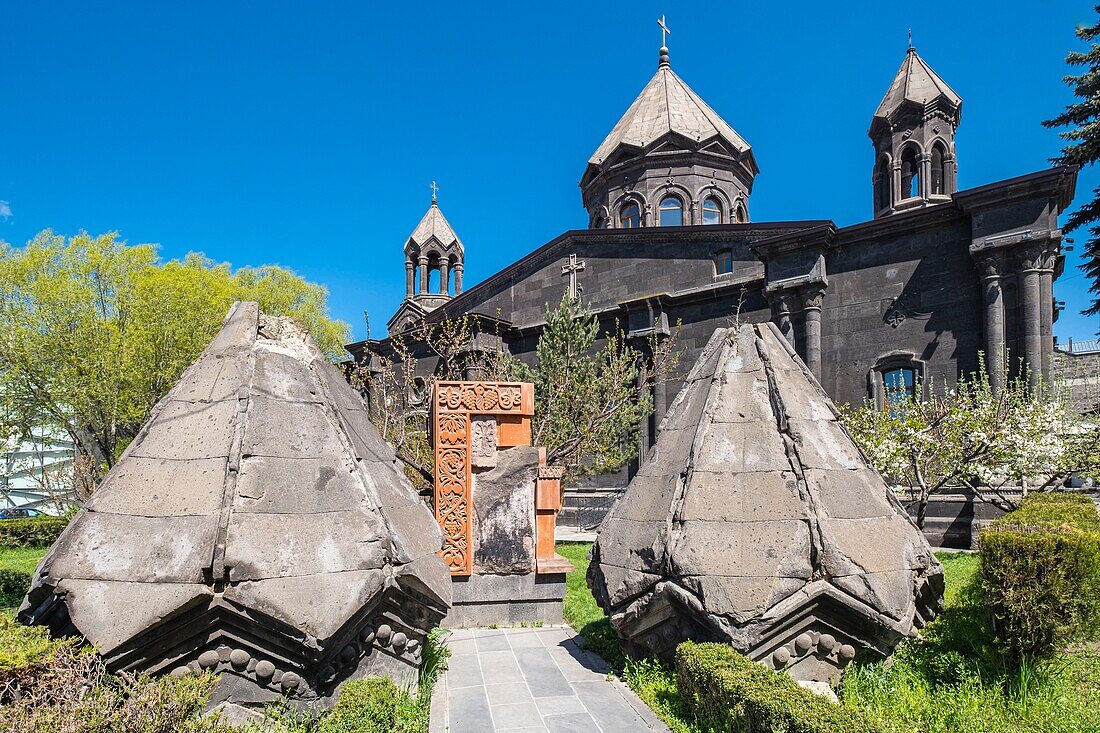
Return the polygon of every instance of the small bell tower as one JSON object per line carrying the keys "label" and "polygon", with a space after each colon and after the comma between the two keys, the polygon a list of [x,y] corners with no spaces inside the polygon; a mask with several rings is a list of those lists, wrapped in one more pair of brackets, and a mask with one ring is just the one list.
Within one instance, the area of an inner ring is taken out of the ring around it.
{"label": "small bell tower", "polygon": [[891,85],[875,113],[868,133],[875,148],[875,159],[872,178],[874,214],[876,218],[949,200],[957,190],[957,168],[954,136],[961,121],[962,100],[931,68],[918,54],[910,42],[905,58]]}

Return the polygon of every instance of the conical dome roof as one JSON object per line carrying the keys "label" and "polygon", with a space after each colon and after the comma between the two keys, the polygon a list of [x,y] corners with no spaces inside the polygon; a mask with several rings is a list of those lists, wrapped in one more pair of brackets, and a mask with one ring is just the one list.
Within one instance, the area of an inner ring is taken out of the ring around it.
{"label": "conical dome roof", "polygon": [[672,70],[665,55],[657,71],[601,144],[589,159],[589,165],[599,166],[605,163],[621,145],[644,149],[672,132],[702,144],[715,139],[722,140],[734,153],[745,154],[750,152],[749,144]]}
{"label": "conical dome roof", "polygon": [[288,694],[304,698],[327,697],[343,679],[366,670],[415,669],[426,632],[445,615],[451,599],[450,576],[437,554],[442,532],[395,461],[394,453],[367,418],[362,400],[301,327],[286,319],[261,317],[255,303],[238,303],[229,313],[221,331],[160,402],[125,453],[42,561],[19,617],[23,622],[48,624],[57,632],[83,634],[114,668],[183,675],[204,670],[219,671],[232,699],[248,704]]}
{"label": "conical dome roof", "polygon": [[943,586],[942,570],[924,538],[844,429],[830,400],[772,323],[716,331],[663,422],[657,444],[600,529],[588,581],[630,653],[671,655],[679,641],[689,638],[727,641],[751,657],[805,680],[831,680],[861,649],[888,656],[896,642],[936,615]]}
{"label": "conical dome roof", "polygon": [[410,236],[406,248],[416,247],[422,251],[433,239],[443,249],[457,248],[461,252],[464,246],[457,236],[433,197],[431,205]]}
{"label": "conical dome roof", "polygon": [[954,125],[958,125],[962,102],[961,98],[927,63],[911,46],[895,77],[875,113],[876,118],[889,118],[898,111],[908,102],[923,107],[937,105],[942,107],[947,111],[954,111]]}

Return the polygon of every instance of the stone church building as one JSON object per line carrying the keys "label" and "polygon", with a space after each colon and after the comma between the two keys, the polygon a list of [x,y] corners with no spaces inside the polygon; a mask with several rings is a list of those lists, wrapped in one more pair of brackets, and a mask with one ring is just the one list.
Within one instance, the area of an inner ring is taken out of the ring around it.
{"label": "stone church building", "polygon": [[[589,215],[589,229],[567,231],[473,287],[463,291],[464,247],[435,200],[404,246],[406,297],[388,324],[391,335],[421,318],[431,321],[476,314],[494,341],[522,359],[531,359],[547,309],[569,292],[580,297],[608,329],[618,327],[640,341],[679,329],[685,373],[714,330],[732,319],[776,322],[836,402],[886,401],[887,392],[929,381],[950,383],[979,368],[982,351],[993,375],[1025,363],[1034,374],[1049,374],[1054,356],[1053,321],[1058,316],[1051,285],[1064,268],[1058,217],[1074,196],[1076,168],[1053,168],[958,191],[955,138],[962,112],[962,98],[911,47],[871,119],[869,132],[874,154],[867,156],[873,219],[842,228],[829,221],[755,221],[750,196],[758,169],[752,146],[675,73],[663,46],[655,74],[588,160],[580,181],[582,202]],[[642,427],[645,447],[653,444],[661,417],[681,385],[671,382],[654,388],[655,415]],[[358,359],[386,358],[388,340],[358,342],[347,347]]]}

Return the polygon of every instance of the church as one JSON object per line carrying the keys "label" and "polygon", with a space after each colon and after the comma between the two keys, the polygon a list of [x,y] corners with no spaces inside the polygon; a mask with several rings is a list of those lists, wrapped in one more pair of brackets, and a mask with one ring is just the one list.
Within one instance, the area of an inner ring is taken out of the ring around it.
{"label": "church", "polygon": [[[1024,364],[1032,375],[1050,375],[1055,352],[1052,325],[1058,313],[1051,286],[1064,269],[1058,215],[1069,206],[1076,184],[1075,167],[1050,168],[960,191],[955,136],[961,121],[962,99],[911,46],[872,117],[868,133],[874,153],[867,156],[873,219],[841,228],[829,220],[757,221],[752,216],[751,194],[758,169],[752,147],[673,70],[667,47],[661,46],[656,72],[585,164],[579,185],[590,228],[565,232],[475,286],[463,290],[464,246],[435,199],[404,245],[406,296],[387,325],[392,335],[423,318],[430,323],[469,314],[491,326],[496,344],[522,360],[531,360],[547,309],[567,295],[580,298],[607,329],[620,329],[637,341],[678,334],[685,374],[716,328],[727,326],[733,317],[752,322],[774,321],[831,397],[840,404],[874,400],[884,408],[889,395],[925,382],[950,383],[981,368],[981,353],[995,383]],[[652,446],[662,417],[682,383],[654,386],[655,415],[642,427],[643,447]],[[357,359],[387,358],[389,340],[367,340],[347,347]],[[429,374],[435,366],[428,360],[419,367]]]}

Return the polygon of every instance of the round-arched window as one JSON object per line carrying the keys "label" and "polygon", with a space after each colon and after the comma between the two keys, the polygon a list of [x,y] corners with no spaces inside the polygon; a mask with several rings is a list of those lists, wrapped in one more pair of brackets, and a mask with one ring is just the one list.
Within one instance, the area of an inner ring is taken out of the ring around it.
{"label": "round-arched window", "polygon": [[722,220],[722,209],[720,201],[715,196],[711,196],[704,199],[702,210],[702,224],[719,224]]}
{"label": "round-arched window", "polygon": [[747,220],[747,215],[744,206],[743,202],[739,202],[735,208],[734,221],[736,223],[745,223]]}
{"label": "round-arched window", "polygon": [[632,202],[625,205],[620,209],[619,216],[619,224],[620,228],[636,228],[640,227],[640,210],[638,204]]}
{"label": "round-arched window", "polygon": [[683,206],[681,200],[674,196],[668,196],[661,200],[659,208],[659,226],[679,226],[683,225]]}
{"label": "round-arched window", "polygon": [[921,196],[920,173],[920,166],[917,149],[912,146],[906,148],[902,155],[901,163],[902,165],[902,194],[903,198],[913,198]]}
{"label": "round-arched window", "polygon": [[943,146],[938,141],[933,147],[931,157],[931,193],[934,195],[942,195],[946,193],[946,158]]}

